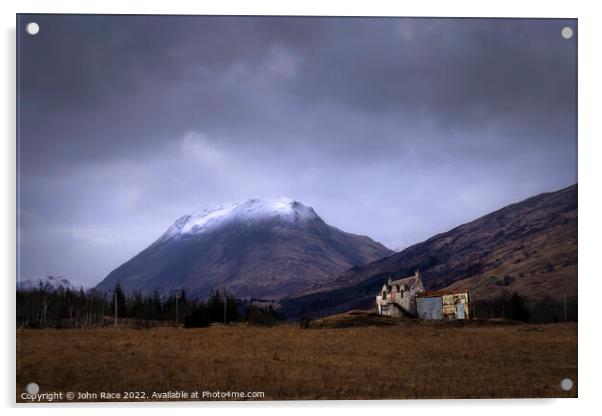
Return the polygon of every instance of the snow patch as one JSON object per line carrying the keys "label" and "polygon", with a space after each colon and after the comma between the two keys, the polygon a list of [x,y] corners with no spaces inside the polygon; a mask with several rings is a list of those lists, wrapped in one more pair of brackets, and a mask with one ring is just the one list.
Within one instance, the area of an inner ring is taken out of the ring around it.
{"label": "snow patch", "polygon": [[312,208],[289,198],[280,198],[278,199],[252,199],[242,203],[236,203],[210,206],[201,212],[184,216],[177,220],[159,240],[163,240],[182,235],[200,234],[211,231],[226,224],[234,222],[247,223],[270,218],[277,218],[292,223],[315,219],[317,215]]}

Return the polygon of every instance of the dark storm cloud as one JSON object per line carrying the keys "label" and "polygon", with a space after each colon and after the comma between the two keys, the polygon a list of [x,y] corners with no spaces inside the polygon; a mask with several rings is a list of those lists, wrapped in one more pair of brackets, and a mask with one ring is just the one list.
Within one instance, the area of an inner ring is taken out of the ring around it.
{"label": "dark storm cloud", "polygon": [[[340,50],[336,44],[340,39],[331,39],[332,43],[323,45],[306,64],[308,82],[302,85],[299,91],[306,91],[309,97],[339,98],[352,105],[380,112],[384,109],[414,108],[420,110],[436,110],[440,119],[474,120],[492,113],[506,112],[516,109],[534,111],[533,104],[542,105],[555,111],[570,110],[573,96],[571,73],[576,51],[573,43],[568,43],[558,35],[559,22],[542,21],[496,20],[401,19],[393,21],[372,20],[345,34],[347,41]],[[340,52],[333,55],[333,47]]]}
{"label": "dark storm cloud", "polygon": [[178,215],[214,203],[260,196],[290,196],[312,205],[326,220],[343,229],[369,235],[392,246],[412,243],[517,199],[576,182],[576,39],[564,40],[559,33],[563,26],[577,27],[574,20],[215,17],[23,15],[19,23],[21,34],[25,24],[34,19],[42,27],[38,36],[20,35],[19,71],[22,273],[28,275],[58,272],[87,283],[94,282],[156,237]]}

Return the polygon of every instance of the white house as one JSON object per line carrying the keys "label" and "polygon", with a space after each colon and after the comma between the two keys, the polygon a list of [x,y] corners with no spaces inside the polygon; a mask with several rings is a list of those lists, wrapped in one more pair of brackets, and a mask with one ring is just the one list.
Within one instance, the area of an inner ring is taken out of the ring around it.
{"label": "white house", "polygon": [[417,269],[413,276],[395,280],[389,278],[388,282],[384,284],[380,292],[376,297],[376,304],[379,315],[399,317],[406,316],[413,317],[417,316],[417,306],[416,299],[419,294],[425,291],[421,278],[421,273]]}

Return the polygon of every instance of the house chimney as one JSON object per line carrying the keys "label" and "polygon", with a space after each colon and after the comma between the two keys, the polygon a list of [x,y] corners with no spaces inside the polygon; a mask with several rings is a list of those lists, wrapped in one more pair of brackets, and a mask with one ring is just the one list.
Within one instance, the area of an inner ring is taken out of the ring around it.
{"label": "house chimney", "polygon": [[419,292],[423,292],[425,290],[422,282],[420,270],[416,268],[414,277],[415,279],[415,284],[418,289]]}

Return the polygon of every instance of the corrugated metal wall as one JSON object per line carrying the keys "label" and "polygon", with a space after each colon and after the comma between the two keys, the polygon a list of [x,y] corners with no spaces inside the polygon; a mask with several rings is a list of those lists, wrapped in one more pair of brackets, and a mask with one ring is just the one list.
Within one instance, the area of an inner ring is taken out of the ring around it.
{"label": "corrugated metal wall", "polygon": [[417,314],[420,319],[443,319],[443,306],[442,297],[426,297],[424,298],[417,298]]}
{"label": "corrugated metal wall", "polygon": [[463,305],[464,311],[464,320],[469,318],[468,298],[468,294],[464,293],[460,294],[456,294],[443,296],[443,316],[447,319],[457,319],[457,304]]}

